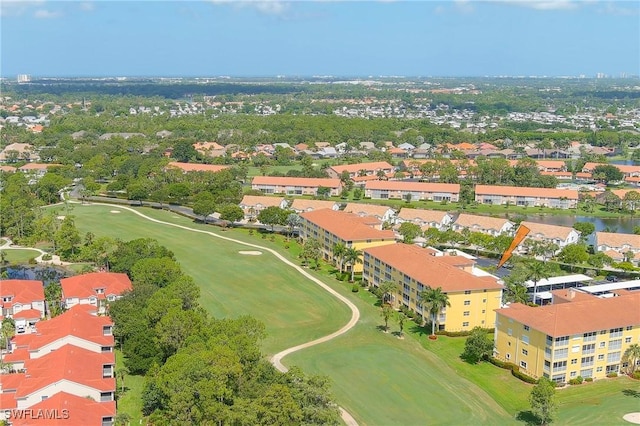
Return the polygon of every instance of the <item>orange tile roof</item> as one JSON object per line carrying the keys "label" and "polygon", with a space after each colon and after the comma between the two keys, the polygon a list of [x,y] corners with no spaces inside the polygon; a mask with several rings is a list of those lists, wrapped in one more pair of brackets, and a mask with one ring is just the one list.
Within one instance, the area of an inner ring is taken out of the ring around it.
{"label": "orange tile roof", "polygon": [[336,206],[336,202],[332,201],[320,200],[294,199],[292,203],[288,208],[298,211],[303,211],[325,209],[332,209]]}
{"label": "orange tile roof", "polygon": [[640,249],[640,235],[632,234],[617,233],[603,232],[596,232],[595,239],[596,245],[605,245],[612,248],[622,248],[627,245],[633,248]]}
{"label": "orange tile roof", "polygon": [[553,337],[558,337],[589,332],[629,326],[640,326],[640,291],[631,291],[622,296],[607,298],[582,299],[566,303],[555,304],[538,307],[531,307],[517,303],[511,304],[508,308],[496,309],[497,313],[521,323]]}
{"label": "orange tile roof", "polygon": [[114,338],[112,335],[106,336],[103,333],[103,326],[114,326],[109,316],[98,316],[90,314],[82,305],[77,305],[62,314],[49,320],[41,321],[36,324],[36,333],[25,335],[25,339],[21,340],[17,338],[22,336],[16,336],[16,344],[20,347],[25,346],[30,350],[38,350],[44,346],[68,336],[73,336],[103,346],[113,346]]}
{"label": "orange tile roof", "polygon": [[370,226],[372,219],[366,217],[362,218],[353,214],[327,209],[322,209],[309,212],[301,213],[300,217],[335,235],[345,241],[376,240],[391,240],[395,241],[395,233],[391,230],[382,230],[376,229]]}
{"label": "orange tile roof", "polygon": [[189,163],[171,162],[167,164],[167,167],[177,168],[182,170],[185,172],[195,172],[199,171],[210,172],[218,172],[230,168],[230,166],[222,165],[199,164],[193,163]]}
{"label": "orange tile roof", "polygon": [[491,195],[514,196],[524,196],[546,198],[558,198],[565,197],[571,200],[578,200],[578,190],[547,188],[521,187],[486,185],[476,185],[475,190],[476,195]]}
{"label": "orange tile roof", "polygon": [[242,206],[253,206],[260,205],[264,207],[273,207],[271,206],[279,207],[285,199],[282,197],[260,196],[249,195],[245,195],[242,200],[240,204]]}
{"label": "orange tile roof", "polygon": [[488,216],[476,215],[461,213],[456,220],[454,224],[467,228],[480,227],[478,228],[484,229],[500,231],[506,224],[511,223],[508,219],[502,218],[497,218]]}
{"label": "orange tile roof", "polygon": [[387,206],[382,206],[373,204],[357,203],[347,203],[343,211],[347,213],[353,213],[357,215],[372,216],[382,217],[390,210],[394,210]]}
{"label": "orange tile roof", "polygon": [[563,226],[543,224],[535,222],[522,221],[521,224],[525,226],[530,229],[528,237],[535,238],[541,236],[545,238],[565,240],[569,237],[569,234],[573,231],[578,233],[580,232],[571,227],[567,227]]}
{"label": "orange tile roof", "polygon": [[0,165],[0,171],[8,173],[13,173],[17,171],[16,167],[5,165]]}
{"label": "orange tile roof", "polygon": [[611,164],[605,163],[601,163],[587,162],[583,167],[583,171],[593,171],[594,168],[601,165],[612,165],[619,169],[622,173],[626,174],[633,173],[640,173],[640,166],[630,165]]}
{"label": "orange tile roof", "polygon": [[337,188],[341,187],[340,179],[334,178],[307,178],[285,177],[261,176],[255,176],[252,181],[252,185],[263,185],[286,186],[315,187],[322,187]]}
{"label": "orange tile roof", "polygon": [[433,256],[431,252],[414,245],[402,244],[391,245],[368,248],[363,251],[409,276],[424,285],[434,288],[441,287],[444,292],[459,292],[467,290],[498,289],[503,287],[496,279],[488,276],[478,277],[449,263],[457,260],[445,260],[439,256]]}
{"label": "orange tile roof", "polygon": [[97,353],[72,345],[66,345],[39,358],[26,360],[25,365],[26,374],[25,379],[18,386],[15,398],[24,398],[36,391],[57,382],[65,380],[81,384],[100,391],[115,391],[115,378],[103,378],[103,365],[115,365],[115,352]]}
{"label": "orange tile roof", "polygon": [[21,312],[15,313],[13,314],[13,318],[16,319],[39,319],[43,317],[43,313],[39,310],[35,309],[28,309],[24,310],[19,311]]}
{"label": "orange tile roof", "polygon": [[446,215],[449,214],[445,211],[427,210],[407,208],[401,208],[398,214],[398,218],[406,221],[410,221],[419,220],[425,222],[436,222],[441,223]]}
{"label": "orange tile roof", "polygon": [[370,181],[365,184],[365,189],[374,190],[410,191],[415,192],[439,192],[456,194],[460,192],[460,184],[436,183],[413,182],[401,181]]}
{"label": "orange tile roof", "polygon": [[363,163],[343,165],[331,166],[330,168],[334,171],[339,174],[345,171],[352,173],[356,173],[362,170],[371,171],[383,170],[388,169],[393,169],[393,166],[387,162],[370,162],[368,163]]}
{"label": "orange tile roof", "polygon": [[[12,419],[12,426],[38,426],[42,425],[53,426],[86,425],[101,425],[103,418],[110,417],[115,420],[116,412],[116,401],[98,402],[91,399],[74,395],[64,392],[59,392],[54,395],[36,404],[29,408],[31,415],[18,419]],[[45,417],[44,413],[53,413],[58,415],[53,418]],[[38,413],[43,413],[41,417]]]}
{"label": "orange tile roof", "polygon": [[74,297],[81,298],[87,298],[93,296],[98,296],[96,289],[100,288],[104,288],[104,296],[114,295],[118,296],[123,294],[124,292],[132,290],[132,284],[127,274],[122,273],[100,272],[95,272],[86,274],[74,276],[69,278],[64,278],[60,280],[63,298],[70,298]]}
{"label": "orange tile roof", "polygon": [[55,167],[60,166],[60,164],[46,163],[27,163],[19,168],[19,170],[23,171],[32,170],[46,170],[51,167]]}
{"label": "orange tile roof", "polygon": [[0,300],[0,306],[9,307],[17,303],[24,304],[29,304],[35,301],[45,301],[43,281],[33,280],[23,280],[11,279],[9,280],[0,280],[0,298],[3,297],[12,296],[11,302],[3,302]]}

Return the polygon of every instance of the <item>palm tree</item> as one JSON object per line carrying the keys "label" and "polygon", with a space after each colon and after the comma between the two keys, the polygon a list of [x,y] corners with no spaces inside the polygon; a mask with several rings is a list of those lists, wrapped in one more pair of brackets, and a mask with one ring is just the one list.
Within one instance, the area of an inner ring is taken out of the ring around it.
{"label": "palm tree", "polygon": [[[0,328],[0,335],[4,341],[3,345],[8,351],[11,338],[15,335],[15,323],[13,319],[9,318],[2,319],[2,322]],[[0,351],[0,361],[2,361],[2,351]]]}
{"label": "palm tree", "polygon": [[350,266],[351,270],[351,282],[354,282],[355,266],[358,263],[363,263],[361,256],[363,252],[354,248],[350,247],[346,249],[344,256],[344,262]]}
{"label": "palm tree", "polygon": [[399,292],[399,286],[395,283],[391,281],[383,281],[378,287],[378,291],[381,297],[383,304],[389,303],[390,304],[393,298],[394,294]]}
{"label": "palm tree", "polygon": [[629,366],[629,373],[632,374],[634,373],[638,362],[640,359],[640,345],[636,343],[629,346],[625,351],[623,357],[623,361],[628,362]]}
{"label": "palm tree", "polygon": [[442,309],[448,306],[451,306],[448,295],[442,291],[441,287],[434,288],[430,287],[427,287],[419,293],[418,297],[420,302],[423,306],[423,318],[425,309],[430,312],[432,327],[432,335],[435,335],[435,327],[438,320],[438,315]]}
{"label": "palm tree", "polygon": [[551,273],[546,263],[531,259],[526,264],[525,275],[527,280],[532,280],[534,285],[533,290],[533,302],[536,303],[537,285],[540,280],[546,279],[550,277]]}
{"label": "palm tree", "polygon": [[334,244],[332,252],[334,260],[336,261],[337,265],[339,268],[339,272],[342,273],[343,271],[343,266],[344,258],[346,251],[347,247],[343,244],[341,243],[338,243]]}

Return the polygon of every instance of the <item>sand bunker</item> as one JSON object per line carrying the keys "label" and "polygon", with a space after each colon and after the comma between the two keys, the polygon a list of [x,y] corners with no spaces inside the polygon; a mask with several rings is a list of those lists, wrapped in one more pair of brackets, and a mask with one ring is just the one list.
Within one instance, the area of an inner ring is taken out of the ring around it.
{"label": "sand bunker", "polygon": [[66,216],[57,216],[57,219],[60,220],[64,220]]}
{"label": "sand bunker", "polygon": [[263,253],[259,251],[240,251],[237,253],[244,255],[254,255],[252,256],[260,255]]}
{"label": "sand bunker", "polygon": [[634,413],[629,413],[623,416],[623,419],[628,422],[636,424],[640,424],[640,412],[632,412]]}
{"label": "sand bunker", "polygon": [[120,213],[120,211],[116,210],[111,210],[110,213]]}

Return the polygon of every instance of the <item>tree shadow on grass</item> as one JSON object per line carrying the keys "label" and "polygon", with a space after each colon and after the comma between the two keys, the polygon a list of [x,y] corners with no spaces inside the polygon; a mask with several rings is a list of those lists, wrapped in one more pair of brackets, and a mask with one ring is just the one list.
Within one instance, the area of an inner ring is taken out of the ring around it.
{"label": "tree shadow on grass", "polygon": [[640,392],[635,390],[629,389],[625,389],[621,391],[626,396],[634,397],[636,398],[640,398]]}
{"label": "tree shadow on grass", "polygon": [[540,425],[540,421],[536,415],[534,414],[529,410],[525,411],[521,411],[517,413],[516,418],[517,421],[522,422],[529,426]]}
{"label": "tree shadow on grass", "polygon": [[380,325],[376,326],[376,328],[378,331],[384,332],[388,332],[387,328],[383,325]]}
{"label": "tree shadow on grass", "polygon": [[409,330],[413,333],[415,333],[421,336],[431,334],[427,332],[425,328],[417,324],[413,323],[414,324],[410,325]]}

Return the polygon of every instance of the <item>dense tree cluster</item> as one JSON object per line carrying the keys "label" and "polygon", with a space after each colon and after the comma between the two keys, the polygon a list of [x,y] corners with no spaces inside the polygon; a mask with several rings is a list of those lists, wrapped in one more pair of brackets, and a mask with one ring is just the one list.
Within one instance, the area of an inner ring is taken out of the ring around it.
{"label": "dense tree cluster", "polygon": [[317,376],[306,376],[296,367],[283,375],[262,357],[259,345],[265,334],[264,326],[251,317],[243,316],[233,319],[211,318],[198,302],[199,288],[190,277],[184,274],[171,252],[152,239],[140,239],[119,243],[109,256],[112,271],[128,272],[133,282],[133,290],[109,306],[109,313],[115,323],[114,334],[122,349],[127,369],[134,374],[146,374],[143,396],[143,411],[155,425],[184,424],[222,424],[245,425],[299,424],[339,424],[339,413],[330,396],[328,379]]}

